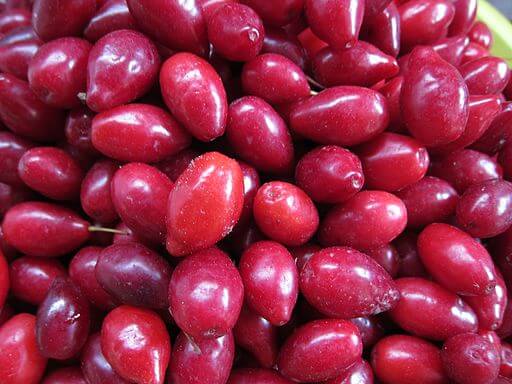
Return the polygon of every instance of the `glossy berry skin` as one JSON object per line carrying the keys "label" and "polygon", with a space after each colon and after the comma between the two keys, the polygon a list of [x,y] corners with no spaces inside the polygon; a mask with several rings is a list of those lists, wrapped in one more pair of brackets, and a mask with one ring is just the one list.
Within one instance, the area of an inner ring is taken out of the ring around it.
{"label": "glossy berry skin", "polygon": [[477,318],[470,306],[457,296],[436,283],[420,278],[409,277],[399,279],[395,281],[400,291],[401,298],[398,303],[389,313],[393,321],[399,325],[405,331],[420,337],[435,340],[443,340],[460,333],[477,331]]}
{"label": "glossy berry skin", "polygon": [[401,30],[400,25],[400,16],[397,7],[392,0],[381,12],[371,15],[368,12],[368,5],[366,9],[366,14],[363,23],[361,33],[361,39],[369,42],[384,53],[393,57],[397,56],[400,50],[400,34]]}
{"label": "glossy berry skin", "polygon": [[126,0],[108,0],[101,6],[90,20],[84,31],[84,35],[89,41],[94,42],[105,35],[116,30],[123,29],[136,29],[136,22],[128,8]]}
{"label": "glossy berry skin", "polygon": [[473,25],[469,31],[468,35],[471,41],[489,50],[493,43],[493,36],[491,31],[487,25],[480,21],[476,21]]}
{"label": "glossy berry skin", "polygon": [[445,342],[442,349],[441,356],[446,374],[451,379],[460,384],[476,384],[493,383],[498,376],[500,364],[500,354],[492,343],[479,335],[466,333],[457,335],[452,337]]}
{"label": "glossy berry skin", "polygon": [[38,40],[31,40],[2,45],[0,44],[0,71],[12,74],[20,79],[27,80],[27,74],[30,62],[38,50],[41,44]]}
{"label": "glossy berry skin", "polygon": [[71,358],[79,352],[85,343],[89,332],[90,322],[90,311],[89,304],[86,298],[80,290],[71,280],[61,277],[57,277],[53,282],[47,295],[39,307],[37,313],[36,334],[38,346],[44,356],[54,359],[63,360]]}
{"label": "glossy berry skin", "polygon": [[379,93],[370,89],[351,86],[342,86],[329,88],[293,106],[290,115],[290,128],[297,133],[320,144],[331,144],[343,146],[353,146],[369,140],[376,136],[386,128],[389,122],[389,113],[385,98]]}
{"label": "glossy berry skin", "polygon": [[435,148],[435,151],[444,154],[449,154],[458,150],[469,146],[482,137],[489,128],[494,119],[501,112],[501,101],[498,95],[471,95],[469,98],[469,113],[468,122],[462,135],[457,139],[443,146]]}
{"label": "glossy berry skin", "polygon": [[502,166],[505,179],[510,181],[512,178],[512,145],[508,142],[502,149],[499,153],[498,157],[498,161],[501,166]]}
{"label": "glossy berry skin", "polygon": [[21,202],[29,200],[33,198],[33,194],[28,188],[12,186],[8,184],[2,183],[0,181],[0,217],[3,218],[4,214],[13,206]]}
{"label": "glossy berry skin", "polygon": [[458,67],[461,63],[463,53],[465,49],[469,44],[469,39],[465,36],[455,36],[441,39],[435,43],[432,47],[444,60],[453,65]]}
{"label": "glossy berry skin", "polygon": [[400,100],[402,117],[408,129],[412,135],[427,146],[438,146],[446,144],[458,138],[463,132],[468,119],[468,90],[462,78],[455,68],[445,62],[431,48],[418,47],[412,53],[408,63],[408,69],[405,74]]}
{"label": "glossy berry skin", "polygon": [[278,374],[275,370],[269,369],[254,368],[252,369],[241,369],[233,370],[228,380],[227,384],[292,384],[294,381],[289,380]]}
{"label": "glossy berry skin", "polygon": [[130,382],[142,382],[150,384],[163,384],[170,357],[171,343],[165,324],[157,314],[149,310],[130,306],[124,305],[113,310],[105,317],[101,330],[101,349],[106,359],[118,375]]}
{"label": "glossy berry skin", "polygon": [[323,219],[319,231],[319,238],[321,243],[326,246],[338,245],[349,246],[361,250],[377,247],[388,243],[400,234],[406,226],[407,214],[405,205],[398,197],[383,191],[362,191],[343,203],[332,208]]}
{"label": "glossy berry skin", "polygon": [[324,0],[320,1],[310,0],[305,0],[305,14],[309,25],[312,31],[320,38],[336,49],[346,49],[352,47],[357,41],[363,19],[365,3],[365,0]]}
{"label": "glossy berry skin", "polygon": [[345,201],[353,196],[363,187],[365,179],[360,159],[349,150],[333,145],[316,148],[304,155],[297,165],[295,171],[295,178],[297,185],[305,191],[315,202],[335,204]]}
{"label": "glossy berry skin", "polygon": [[243,281],[247,305],[258,314],[270,321],[272,325],[281,326],[290,320],[298,295],[298,273],[293,257],[286,248],[276,242],[270,241],[262,241],[253,244],[242,254],[239,264],[239,270]]}
{"label": "glossy berry skin", "polygon": [[254,10],[246,5],[235,2],[229,2],[221,7],[208,19],[207,24],[208,39],[217,53],[222,56],[231,61],[247,61],[256,57],[262,48],[265,33],[262,20]]}
{"label": "glossy berry skin", "polygon": [[284,26],[294,21],[299,17],[303,7],[304,0],[287,0],[277,3],[269,3],[264,0],[241,0],[240,2],[250,7],[259,14],[265,23],[274,26]]}
{"label": "glossy berry skin", "polygon": [[449,30],[449,35],[453,36],[467,33],[470,29],[476,17],[477,5],[477,0],[453,0],[452,2],[455,8],[455,14],[453,20],[450,25]]}
{"label": "glossy berry skin", "polygon": [[237,345],[251,353],[262,367],[268,368],[272,368],[275,364],[279,350],[278,339],[278,328],[273,325],[266,319],[256,314],[244,305],[233,331],[234,336]]}
{"label": "glossy berry skin", "polygon": [[400,297],[399,293],[389,274],[376,262],[368,256],[353,249],[345,247],[332,247],[323,249],[314,254],[301,270],[300,277],[300,291],[311,305],[329,317],[349,319],[377,314],[388,310],[396,304]]}
{"label": "glossy berry skin", "polygon": [[497,277],[493,262],[485,248],[468,234],[451,225],[435,223],[430,225],[421,232],[418,238],[418,251],[425,266],[435,280],[448,289],[459,294],[468,295],[481,295],[490,293],[496,284]]}
{"label": "glossy berry skin", "polygon": [[501,150],[512,136],[512,130],[510,129],[512,120],[512,103],[503,103],[503,109],[494,119],[489,127],[476,143],[471,147],[473,148],[486,153],[492,155]]}
{"label": "glossy berry skin", "polygon": [[413,228],[422,227],[432,223],[446,221],[455,211],[459,198],[457,191],[446,181],[432,176],[427,176],[418,181],[397,192],[397,196],[402,200],[407,209],[407,226]]}
{"label": "glossy berry skin", "polygon": [[362,384],[373,384],[374,376],[372,369],[369,363],[364,360],[360,360],[347,369],[339,376],[334,379],[327,381],[326,384],[350,384],[354,382]]}
{"label": "glossy berry skin", "polygon": [[284,376],[292,380],[305,383],[312,382],[325,381],[336,377],[361,357],[362,349],[361,339],[357,328],[348,321],[331,319],[311,321],[296,329],[294,333],[287,339],[281,348],[277,363],[278,371]]}
{"label": "glossy berry skin", "polygon": [[233,228],[240,216],[244,201],[243,192],[244,186],[242,173],[240,167],[236,161],[217,152],[209,152],[197,158],[193,162],[178,179],[169,196],[166,216],[167,230],[166,246],[170,254],[174,256],[186,255],[198,250],[209,248],[228,234]]}
{"label": "glossy berry skin", "polygon": [[399,268],[400,264],[400,260],[399,255],[395,247],[390,243],[385,245],[371,249],[365,250],[365,254],[370,257],[380,265],[394,279],[398,273]]}
{"label": "glossy berry skin", "polygon": [[408,186],[422,179],[426,173],[429,165],[429,156],[426,148],[421,145],[417,140],[406,136],[388,132],[385,132],[374,139],[360,146],[356,152],[360,159],[362,164],[367,188],[389,191],[396,191]]}
{"label": "glossy berry skin", "polygon": [[367,348],[372,346],[384,336],[384,332],[383,323],[378,317],[360,317],[356,318],[350,319],[350,322],[356,326],[359,330],[363,344],[363,348]]}
{"label": "glossy berry skin", "polygon": [[464,64],[460,67],[460,71],[467,85],[470,94],[479,95],[496,94],[502,92],[505,88],[510,78],[510,71],[507,62],[497,57],[484,57]]}
{"label": "glossy berry skin", "polygon": [[111,183],[118,166],[115,162],[108,160],[103,160],[95,163],[89,170],[82,181],[80,195],[80,200],[82,208],[87,214],[90,217],[94,220],[101,223],[113,223],[118,217],[113,204],[111,194]]}
{"label": "glossy berry skin", "polygon": [[293,142],[285,122],[273,108],[263,100],[257,97],[247,96],[234,101],[229,107],[226,135],[228,141],[236,154],[259,170],[275,174],[285,174],[290,171],[293,165],[294,155]]}
{"label": "glossy berry skin", "polygon": [[[213,338],[221,336],[229,332],[234,326],[241,310],[243,298],[243,284],[239,273],[227,255],[216,248],[210,248],[187,257],[177,266],[171,278],[169,289],[169,298],[170,310],[175,321],[183,331],[195,338]],[[202,287],[212,287],[205,291]]]}
{"label": "glossy berry skin", "polygon": [[508,343],[504,342],[500,342],[498,350],[500,350],[501,361],[500,368],[500,374],[508,378],[512,377],[512,346]]}
{"label": "glossy berry skin", "polygon": [[53,40],[60,37],[81,35],[86,25],[93,15],[97,5],[95,0],[81,0],[63,3],[59,0],[36,0],[32,9],[32,24],[35,31],[40,38],[45,41]]}
{"label": "glossy berry skin", "polygon": [[113,297],[115,301],[125,304],[149,308],[168,308],[167,293],[172,270],[168,262],[155,252],[141,244],[133,243],[126,244],[114,244],[102,250],[99,256],[95,269],[95,276],[101,287]]}
{"label": "glossy berry skin", "polygon": [[202,141],[210,141],[224,134],[228,107],[226,93],[221,79],[213,67],[207,62],[199,57],[192,54],[182,52],[172,56],[163,64],[160,74],[160,85],[164,101],[174,117],[196,138]]}
{"label": "glossy berry skin", "polygon": [[155,106],[147,104],[129,104],[119,106],[100,113],[94,117],[91,130],[92,143],[96,149],[108,157],[125,162],[143,162],[148,163],[157,162],[177,153],[191,144],[191,138],[187,131],[168,113],[164,110]]}
{"label": "glossy berry skin", "polygon": [[8,131],[0,131],[0,156],[3,160],[0,165],[0,182],[14,186],[19,186],[24,184],[18,173],[18,166],[19,160],[27,150],[34,146],[34,143],[24,139]]}
{"label": "glossy berry skin", "polygon": [[316,80],[321,84],[327,87],[342,85],[369,86],[373,85],[381,81],[392,77],[398,74],[399,68],[395,58],[384,53],[374,46],[363,41],[358,41],[349,49],[341,51],[330,48],[325,48],[316,54],[312,60],[312,69]]}
{"label": "glossy berry skin", "polygon": [[82,351],[81,358],[81,368],[84,376],[88,383],[93,384],[111,383],[112,384],[128,384],[128,382],[119,376],[113,369],[106,359],[102,352],[101,347],[100,334],[97,333],[90,336]]}
{"label": "glossy berry skin", "polygon": [[59,261],[50,259],[43,259],[25,256],[15,260],[11,263],[9,268],[10,282],[10,291],[16,298],[34,305],[38,305],[43,301],[55,278],[66,276],[66,270]]}
{"label": "glossy berry skin", "polygon": [[24,202],[13,207],[6,213],[2,226],[5,240],[10,245],[29,256],[48,257],[55,257],[63,255],[77,248],[89,238],[88,223],[71,210],[57,205],[40,202]]}
{"label": "glossy berry skin", "polygon": [[304,48],[301,44],[296,36],[286,32],[280,28],[269,28],[267,27],[265,31],[265,36],[262,49],[260,53],[271,53],[281,55],[289,59],[302,69],[306,69],[308,58]]}
{"label": "glossy berry skin", "polygon": [[458,225],[469,234],[474,237],[484,238],[493,237],[505,231],[512,223],[512,184],[506,181],[500,180],[494,180],[472,185],[464,193],[457,204],[456,217]]}
{"label": "glossy berry skin", "polygon": [[296,101],[310,96],[310,87],[305,74],[296,64],[286,57],[277,54],[269,53],[265,53],[260,55],[246,63],[243,68],[241,76],[242,85],[243,89],[246,94],[260,97],[272,104],[287,103]]}
{"label": "glossy berry skin", "polygon": [[225,335],[215,339],[203,339],[193,340],[181,331],[175,342],[172,353],[172,357],[169,368],[169,382],[177,384],[201,384],[205,383],[216,384],[222,384],[226,383],[230,373],[235,353],[235,347],[234,338],[231,332]]}
{"label": "glossy berry skin", "polygon": [[4,34],[12,31],[19,27],[27,26],[30,25],[30,12],[25,9],[12,9],[3,11],[0,16],[0,33]]}
{"label": "glossy berry skin", "polygon": [[37,141],[46,142],[51,142],[61,137],[64,126],[64,115],[62,111],[50,107],[43,103],[30,89],[28,83],[9,74],[4,73],[0,75],[0,117],[3,123],[13,132],[23,137]]}
{"label": "glossy berry skin", "polygon": [[164,241],[166,232],[165,225],[165,213],[168,196],[174,184],[161,172],[154,167],[140,163],[130,163],[120,168],[115,174],[111,182],[111,196],[116,211],[124,223],[139,236],[152,242],[159,243]]}
{"label": "glossy berry skin", "polygon": [[102,251],[102,247],[88,246],[80,249],[71,260],[69,267],[69,275],[72,281],[80,288],[82,292],[87,298],[92,305],[102,310],[109,310],[116,306],[116,303],[112,296],[110,295],[102,288],[97,279],[95,269],[100,255]]}
{"label": "glossy berry skin", "polygon": [[504,314],[508,300],[507,288],[501,274],[498,274],[497,283],[493,290],[488,295],[474,296],[466,296],[464,299],[472,308],[475,312],[478,318],[479,328],[486,330],[495,330],[499,328],[503,322]]}
{"label": "glossy berry skin", "polygon": [[68,367],[55,370],[45,376],[44,380],[41,381],[41,384],[88,384],[81,371],[80,367]]}
{"label": "glossy berry skin", "polygon": [[98,153],[92,144],[91,133],[92,120],[95,114],[95,113],[86,107],[79,107],[71,110],[66,117],[65,128],[65,136],[68,144],[84,152],[94,154]]}
{"label": "glossy berry skin", "polygon": [[[169,48],[180,51],[188,51],[202,56],[206,56],[208,49],[208,42],[205,19],[201,11],[201,2],[196,0],[189,3],[178,2],[163,0],[127,0],[128,5],[130,12],[135,19],[138,26],[147,34]],[[175,20],[171,24],[169,20]]]}
{"label": "glossy berry skin", "polygon": [[5,384],[38,384],[43,376],[46,366],[47,360],[41,353],[38,348],[36,341],[35,329],[36,325],[36,317],[27,313],[20,313],[10,319],[0,327],[0,347],[2,351],[0,355],[0,376]]}
{"label": "glossy berry skin", "polygon": [[80,106],[80,101],[77,96],[80,92],[84,92],[86,88],[86,72],[88,58],[92,45],[84,39],[70,37],[66,37],[49,42],[40,47],[30,63],[28,70],[28,79],[30,87],[35,94],[47,105],[57,108],[64,108],[69,109],[75,107]]}
{"label": "glossy berry skin", "polygon": [[244,202],[241,214],[237,224],[234,229],[234,231],[243,226],[248,225],[252,218],[253,214],[253,204],[255,196],[261,184],[260,181],[259,175],[255,168],[245,163],[239,161],[239,165],[241,169],[243,176],[244,191],[243,192],[244,198]]}
{"label": "glossy berry skin", "polygon": [[97,112],[103,111],[119,105],[128,103],[144,95],[156,81],[160,64],[160,60],[155,44],[141,33],[131,30],[119,30],[110,33],[99,39],[90,51],[87,68],[87,106]]}
{"label": "glossy berry skin", "polygon": [[193,160],[201,154],[201,152],[196,150],[189,147],[172,156],[170,156],[163,161],[156,164],[156,167],[169,177],[173,182],[177,180],[179,176],[183,173]]}
{"label": "glossy berry skin", "polygon": [[304,191],[292,184],[278,181],[274,181],[265,184],[259,188],[254,201],[253,212],[255,221],[261,231],[270,238],[287,246],[298,246],[307,242],[317,230],[319,221],[318,213],[314,204]]}
{"label": "glossy berry skin", "polygon": [[401,46],[403,50],[410,51],[415,45],[429,45],[446,36],[448,31],[448,27],[453,19],[455,11],[453,4],[450,0],[411,0],[402,5],[398,8],[401,20]]}
{"label": "glossy berry skin", "polygon": [[28,150],[20,159],[18,166],[18,172],[21,178],[29,187],[45,196],[55,200],[74,200],[79,195],[80,187],[83,177],[83,172],[81,168],[69,154],[63,150],[53,147],[37,147]]}
{"label": "glossy berry skin", "polygon": [[502,169],[493,158],[475,150],[465,149],[450,154],[441,159],[438,163],[433,165],[432,170],[433,175],[443,179],[447,181],[461,194],[468,188],[473,185],[486,181],[500,179],[502,178]]}
{"label": "glossy berry skin", "polygon": [[448,381],[444,373],[439,349],[434,344],[417,337],[406,335],[391,335],[379,341],[372,351],[371,358],[371,363],[375,374],[382,383],[389,384],[410,384],[414,383],[437,384],[446,384]]}
{"label": "glossy berry skin", "polygon": [[461,64],[464,64],[477,59],[490,56],[490,52],[485,48],[479,44],[470,41],[468,45],[464,50],[462,54]]}

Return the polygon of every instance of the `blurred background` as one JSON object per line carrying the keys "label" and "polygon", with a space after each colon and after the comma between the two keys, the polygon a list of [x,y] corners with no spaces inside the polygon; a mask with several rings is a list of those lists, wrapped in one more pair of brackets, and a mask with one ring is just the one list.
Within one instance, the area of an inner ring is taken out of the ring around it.
{"label": "blurred background", "polygon": [[[505,14],[509,19],[512,19],[512,0],[489,0],[490,4],[491,3],[501,10],[501,12]],[[512,40],[512,35],[511,38]]]}

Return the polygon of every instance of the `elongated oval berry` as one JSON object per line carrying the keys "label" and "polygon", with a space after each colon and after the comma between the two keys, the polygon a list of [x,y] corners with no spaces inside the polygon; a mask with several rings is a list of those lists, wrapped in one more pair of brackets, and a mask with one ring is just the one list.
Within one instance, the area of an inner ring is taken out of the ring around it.
{"label": "elongated oval berry", "polygon": [[106,110],[122,104],[128,103],[144,95],[156,81],[160,64],[160,59],[155,45],[149,39],[139,32],[131,30],[117,30],[106,35],[97,41],[91,50],[89,56],[87,70],[87,106],[97,112]]}
{"label": "elongated oval berry", "polygon": [[82,169],[68,153],[61,149],[53,147],[37,147],[28,150],[20,159],[18,166],[18,173],[26,185],[47,197],[57,200],[74,200],[79,196],[83,173]]}
{"label": "elongated oval berry", "polygon": [[90,336],[82,351],[81,358],[81,368],[84,376],[88,383],[95,384],[107,383],[114,384],[128,384],[128,382],[119,376],[113,369],[106,359],[101,349],[100,333],[97,333]]}
{"label": "elongated oval berry", "polygon": [[421,337],[436,340],[444,340],[456,334],[467,332],[476,332],[478,323],[476,315],[469,305],[456,295],[439,285],[426,279],[410,277],[412,278],[402,278],[395,281],[400,291],[401,298],[398,303],[389,313],[392,319],[405,331]]}
{"label": "elongated oval berry", "polygon": [[314,33],[320,38],[336,49],[344,49],[352,47],[356,43],[359,34],[364,14],[365,0],[324,0],[320,1],[312,0],[305,0],[305,14],[309,25]]}
{"label": "elongated oval berry", "polygon": [[512,129],[510,128],[512,125],[512,103],[503,103],[503,108],[499,114],[494,119],[488,129],[472,147],[473,148],[479,151],[485,152],[487,154],[492,155],[502,149],[512,136]]}
{"label": "elongated oval berry", "polygon": [[403,86],[400,98],[402,118],[411,134],[427,146],[438,146],[447,144],[461,136],[468,120],[468,91],[463,79],[456,69],[441,59],[439,55],[430,48],[418,47],[412,53],[408,61],[408,69],[405,73]]}
{"label": "elongated oval berry", "polygon": [[88,223],[74,212],[66,208],[52,204],[40,202],[26,202],[13,206],[6,214],[2,225],[5,241],[18,250],[30,256],[49,257],[55,257],[63,255],[77,248],[89,238]]}
{"label": "elongated oval berry", "polygon": [[229,258],[225,253],[216,248],[211,248],[196,253],[186,258],[177,266],[172,275],[169,287],[169,302],[172,315],[178,326],[185,332],[195,338],[215,338],[226,334],[233,328],[238,318],[242,305],[244,292],[242,280],[238,271]]}
{"label": "elongated oval berry", "polygon": [[449,35],[453,36],[467,33],[470,29],[476,17],[477,5],[477,0],[455,0],[451,2],[455,5],[455,12],[453,20],[450,25],[449,30]]}
{"label": "elongated oval berry", "polygon": [[169,196],[166,216],[167,230],[166,246],[170,254],[174,256],[180,256],[211,247],[230,232],[239,218],[243,207],[243,177],[240,167],[236,161],[216,152],[209,152],[195,159],[187,169],[178,179]]}
{"label": "elongated oval berry", "polygon": [[337,376],[361,357],[362,349],[361,339],[357,327],[345,320],[325,319],[310,322],[296,329],[294,333],[287,339],[281,348],[278,358],[277,366],[280,373],[286,377],[299,382],[315,382],[328,380]]}
{"label": "elongated oval berry", "polygon": [[263,185],[259,188],[254,201],[253,212],[255,221],[261,231],[270,238],[287,246],[298,246],[304,244],[311,238],[318,228],[319,219],[317,210],[314,204],[304,191],[292,184],[278,181],[273,181]]}
{"label": "elongated oval berry", "polygon": [[430,225],[422,231],[418,238],[418,251],[425,266],[435,280],[448,289],[459,294],[468,295],[481,295],[490,293],[497,283],[497,277],[493,262],[485,248],[468,234],[450,225],[436,223]]}
{"label": "elongated oval berry", "polygon": [[374,46],[368,43],[361,41],[357,41],[354,46],[347,50],[339,51],[333,49],[329,47],[323,49],[315,55],[312,61],[312,69],[316,80],[321,84],[327,87],[342,85],[371,86],[381,81],[392,77],[398,74],[399,70],[398,64],[395,58],[384,53]]}
{"label": "elongated oval berry", "polygon": [[95,275],[100,285],[117,301],[124,304],[150,308],[164,308],[168,307],[167,293],[172,270],[168,262],[155,252],[141,244],[133,243],[115,244],[102,250],[98,259],[95,269]]}
{"label": "elongated oval berry", "polygon": [[69,267],[69,275],[72,281],[74,281],[90,302],[93,305],[102,310],[109,310],[116,306],[116,303],[112,296],[107,293],[100,285],[96,277],[95,269],[100,255],[102,251],[102,247],[88,246],[80,249],[71,260]]}
{"label": "elongated oval berry", "polygon": [[4,73],[0,75],[0,117],[2,121],[10,130],[19,135],[36,141],[49,142],[54,141],[62,136],[64,127],[64,115],[62,111],[50,107],[43,103],[30,89],[28,83],[9,74]]}
{"label": "elongated oval berry", "polygon": [[453,37],[449,37],[438,40],[432,47],[439,55],[442,59],[453,65],[458,67],[461,63],[463,53],[469,43],[469,39],[465,36],[455,36]]}
{"label": "elongated oval berry", "polygon": [[427,176],[416,182],[397,192],[397,196],[402,200],[407,209],[407,226],[413,228],[425,226],[432,223],[446,221],[455,211],[456,206],[459,200],[459,197],[455,189],[446,181],[435,177]]}
{"label": "elongated oval berry", "polygon": [[258,56],[244,65],[241,76],[242,86],[246,94],[260,97],[272,104],[287,103],[299,100],[310,96],[310,88],[306,77],[302,70],[294,63],[289,59],[283,56],[271,53],[267,53]]}
{"label": "elongated oval berry", "polygon": [[9,73],[21,79],[26,80],[30,62],[38,50],[41,44],[41,42],[37,40],[30,40],[26,41],[22,41],[3,45],[0,42],[0,70],[3,72]]}
{"label": "elongated oval berry", "polygon": [[320,144],[333,144],[343,146],[350,146],[359,144],[376,136],[386,128],[389,122],[389,114],[385,98],[378,92],[366,88],[349,86],[341,86],[327,89],[316,95],[294,105],[290,113],[290,128],[297,133]]}
{"label": "elongated oval berry", "polygon": [[470,41],[468,45],[464,50],[462,54],[461,63],[459,64],[464,64],[477,59],[490,56],[490,52],[485,48],[479,44]]}
{"label": "elongated oval berry", "polygon": [[26,256],[17,259],[12,262],[9,267],[10,277],[10,290],[13,296],[21,300],[35,305],[39,305],[43,301],[55,278],[66,276],[66,270],[58,260],[52,259],[45,259]]}
{"label": "elongated oval berry", "polygon": [[169,381],[175,384],[207,383],[216,384],[222,384],[226,383],[230,373],[235,353],[235,347],[234,338],[231,332],[225,335],[215,339],[202,339],[192,340],[189,336],[181,331],[175,342],[172,353],[172,357],[169,368]]}
{"label": "elongated oval berry", "polygon": [[293,382],[287,379],[280,375],[274,370],[270,369],[253,368],[251,369],[241,369],[233,370],[227,383],[228,384],[292,384]]}
{"label": "elongated oval berry", "polygon": [[[297,65],[300,69],[305,70],[308,58],[307,59],[306,52],[296,36],[286,32],[280,28],[271,28],[267,27],[265,31],[265,37],[261,53],[271,53],[281,55],[289,59]],[[300,2],[301,0],[296,0]]]}
{"label": "elongated oval berry", "polygon": [[46,104],[53,107],[70,109],[71,108],[80,106],[80,101],[77,94],[86,90],[86,72],[88,58],[92,45],[84,39],[68,37],[51,41],[40,47],[30,63],[28,70],[28,79],[30,87],[35,94]]}
{"label": "elongated oval berry", "polygon": [[30,12],[26,9],[21,8],[19,9],[9,9],[5,10],[1,13],[0,20],[0,33],[4,34],[13,31],[19,27],[30,26]]}
{"label": "elongated oval berry", "polygon": [[374,375],[371,367],[369,363],[365,360],[361,360],[355,363],[351,366],[343,371],[343,373],[334,379],[327,381],[326,384],[349,384],[355,382],[361,384],[373,384],[373,379]]}
{"label": "elongated oval berry", "polygon": [[290,320],[298,295],[298,272],[293,258],[287,249],[278,243],[270,241],[262,241],[253,244],[242,254],[239,264],[240,275],[244,284],[245,298],[247,305],[264,318],[270,321],[273,325],[280,326],[286,323]]}
{"label": "elongated oval berry", "polygon": [[269,368],[274,367],[279,349],[278,341],[278,328],[273,325],[266,319],[256,314],[244,306],[233,330],[234,337],[237,345],[251,353],[262,367]]}
{"label": "elongated oval berry", "polygon": [[399,235],[405,227],[407,222],[407,214],[405,205],[400,199],[389,193],[382,191],[362,191],[343,203],[331,209],[324,218],[319,229],[319,238],[321,243],[327,246],[338,245],[349,246],[361,250],[368,249],[387,244]]}
{"label": "elongated oval berry", "polygon": [[136,22],[128,8],[126,0],[107,0],[101,6],[90,20],[84,31],[84,35],[89,41],[94,42],[105,35],[116,30],[125,29],[136,29]]}
{"label": "elongated oval berry", "polygon": [[398,9],[400,14],[401,24],[401,46],[403,50],[410,51],[414,46],[421,45],[429,45],[446,36],[448,32],[448,28],[455,14],[455,9],[451,0],[411,0],[402,5]]}
{"label": "elongated oval berry", "polygon": [[107,156],[120,161],[133,162],[139,161],[148,163],[157,162],[177,153],[189,145],[191,141],[190,136],[171,115],[162,109],[148,104],[130,104],[116,107],[100,113],[93,118],[91,136],[94,147]]}
{"label": "elongated oval berry", "polygon": [[[381,12],[371,15],[369,14],[368,3],[372,1],[372,0],[367,0],[367,6],[365,12],[365,16],[362,27],[361,34],[361,39],[369,42],[379,49],[384,53],[393,57],[397,56],[400,50],[400,35],[401,31],[400,24],[400,16],[397,7],[392,0]],[[373,0],[374,2],[378,2],[381,0]]]}
{"label": "elongated oval berry", "polygon": [[57,277],[52,284],[46,297],[39,307],[37,314],[36,333],[38,346],[44,356],[54,359],[63,360],[68,359],[76,355],[81,349],[85,343],[89,332],[90,322],[90,310],[88,301],[77,286],[69,279],[62,277]]}
{"label": "elongated oval berry", "polygon": [[248,96],[236,100],[229,106],[228,119],[226,130],[226,136],[236,154],[259,170],[272,173],[285,174],[290,171],[293,165],[294,153],[293,143],[285,122],[273,108],[263,100],[257,97]]}
{"label": "elongated oval berry", "polygon": [[481,21],[476,21],[472,26],[468,33],[468,37],[469,37],[471,41],[489,50],[493,43],[493,35],[488,25]]}
{"label": "elongated oval berry", "polygon": [[145,309],[124,305],[113,310],[105,317],[101,330],[101,349],[106,359],[116,373],[129,382],[141,382],[155,384],[163,384],[167,367],[170,359],[171,344],[168,332],[162,319],[155,312]]}
{"label": "elongated oval berry", "polygon": [[112,200],[111,191],[111,183],[118,166],[115,162],[107,160],[103,160],[95,163],[89,170],[82,182],[80,194],[80,199],[82,208],[89,217],[98,222],[103,223],[113,223],[118,217]]}
{"label": "elongated oval berry", "polygon": [[456,214],[456,219],[461,228],[471,236],[481,238],[486,238],[493,237],[505,231],[512,223],[512,184],[503,180],[494,180],[472,185],[468,188],[461,197],[457,205]]}
{"label": "elongated oval berry", "polygon": [[367,188],[389,191],[397,191],[414,183],[423,178],[428,169],[429,163],[429,156],[426,148],[421,145],[421,143],[410,137],[389,132],[385,132],[374,139],[358,147],[356,152],[362,163],[365,180]]}
{"label": "elongated oval berry", "polygon": [[372,351],[371,358],[371,363],[375,374],[383,383],[404,384],[414,383],[435,384],[447,384],[447,379],[444,372],[439,349],[435,345],[417,337],[406,335],[391,335],[379,341]]}
{"label": "elongated oval berry", "polygon": [[131,14],[135,19],[137,24],[143,31],[157,40],[169,48],[181,51],[188,51],[202,56],[206,56],[208,49],[208,42],[206,30],[206,23],[203,15],[201,11],[202,1],[196,0],[185,2],[161,0],[127,0],[128,6]]}
{"label": "elongated oval berry", "polygon": [[32,24],[38,36],[45,41],[53,40],[60,37],[81,35],[86,25],[94,14],[97,4],[95,0],[79,0],[61,3],[61,0],[36,0],[32,9]]}
{"label": "elongated oval berry", "polygon": [[111,184],[111,195],[114,206],[119,216],[126,225],[138,235],[150,241],[157,243],[162,243],[165,238],[165,213],[168,197],[173,185],[173,184],[164,174],[154,167],[140,163],[130,163],[120,168],[115,174]]}
{"label": "elongated oval berry", "polygon": [[495,57],[485,57],[463,64],[459,70],[467,85],[470,94],[479,95],[498,94],[504,90],[510,78],[510,71],[507,63],[505,60]]}
{"label": "elongated oval berry", "polygon": [[24,184],[18,173],[18,166],[19,160],[27,150],[34,146],[34,143],[24,139],[8,131],[0,131],[0,156],[3,160],[0,164],[0,182],[14,186],[19,186]]}
{"label": "elongated oval berry", "polygon": [[94,114],[91,110],[86,107],[81,107],[71,110],[67,116],[65,126],[65,134],[68,144],[86,153],[97,154],[96,149],[92,146],[91,137],[91,127]]}
{"label": "elongated oval berry", "polygon": [[500,368],[500,354],[498,349],[492,343],[492,342],[477,334],[466,333],[453,336],[444,343],[441,353],[441,357],[445,371],[448,377],[457,383],[463,384],[484,383],[494,383],[499,374]]}
{"label": "elongated oval berry", "polygon": [[331,317],[348,319],[377,314],[388,310],[398,303],[400,295],[389,274],[375,261],[368,256],[350,248],[344,247],[333,247],[323,249],[315,253],[300,271],[300,291],[311,305],[326,315]]}
{"label": "elongated oval berry", "polygon": [[20,313],[10,319],[0,327],[0,349],[2,352],[0,355],[0,377],[8,384],[38,384],[43,376],[47,364],[47,360],[41,353],[38,348],[36,341],[36,317],[27,313]]}
{"label": "elongated oval berry", "polygon": [[187,53],[179,53],[174,55],[163,64],[160,74],[160,85],[163,98],[165,103],[173,115],[196,138],[202,141],[210,141],[224,134],[228,109],[226,93],[221,79],[215,70],[209,63],[197,56]]}

